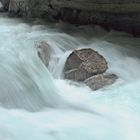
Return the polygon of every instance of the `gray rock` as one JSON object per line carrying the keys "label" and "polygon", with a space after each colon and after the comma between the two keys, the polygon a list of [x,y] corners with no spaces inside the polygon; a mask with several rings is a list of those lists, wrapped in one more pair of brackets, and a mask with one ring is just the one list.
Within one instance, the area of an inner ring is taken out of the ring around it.
{"label": "gray rock", "polygon": [[0,12],[3,12],[4,10],[3,4],[2,4],[0,0]]}
{"label": "gray rock", "polygon": [[9,9],[10,16],[11,15],[19,16],[30,17],[38,17],[40,18],[46,16],[46,13],[49,9],[48,5],[49,0],[10,0]]}
{"label": "gray rock", "polygon": [[45,17],[46,17],[47,13],[48,9],[49,11],[49,6],[48,8],[50,0],[25,0],[27,1],[26,4],[27,2],[26,6],[27,5],[29,10],[28,11],[28,16],[33,17],[42,17],[40,18]]}
{"label": "gray rock", "polygon": [[[19,16],[24,16],[49,18],[58,20],[59,19],[72,23],[77,24],[96,24],[100,25],[104,27],[108,30],[112,29],[116,29],[122,31],[126,31],[134,34],[135,35],[140,35],[140,1],[138,0],[10,0],[10,3],[9,9],[10,13],[12,13]],[[3,2],[1,3],[6,3],[5,7],[9,7],[7,5],[8,0],[0,0]]]}
{"label": "gray rock", "polygon": [[0,1],[2,5],[2,11],[7,11],[8,9],[10,0],[0,0]]}
{"label": "gray rock", "polygon": [[48,67],[49,62],[51,53],[51,49],[47,43],[45,42],[41,42],[37,45],[36,46],[36,47],[38,55],[42,61],[45,65],[46,66]]}
{"label": "gray rock", "polygon": [[29,10],[27,2],[27,0],[10,0],[9,7],[9,12],[11,16],[28,16],[28,12]]}
{"label": "gray rock", "polygon": [[100,74],[100,75],[93,76],[85,80],[84,83],[88,86],[93,90],[97,90],[103,88],[105,86],[112,85],[114,82],[115,84],[115,82],[118,78],[115,74],[107,75]]}
{"label": "gray rock", "polygon": [[64,77],[67,79],[78,81],[83,81],[88,78],[94,75],[100,74],[104,73],[107,69],[108,68],[107,63],[103,56],[102,56],[97,52],[92,49],[88,48],[85,49],[75,50],[74,50],[69,56],[66,61],[64,68]]}

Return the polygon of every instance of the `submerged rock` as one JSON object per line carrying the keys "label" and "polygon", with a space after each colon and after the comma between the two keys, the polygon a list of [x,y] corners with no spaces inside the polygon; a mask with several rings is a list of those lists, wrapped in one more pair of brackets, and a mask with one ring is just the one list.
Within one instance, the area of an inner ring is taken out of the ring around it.
{"label": "submerged rock", "polygon": [[107,69],[108,68],[107,63],[104,57],[102,56],[97,52],[92,49],[88,48],[85,49],[75,50],[74,50],[69,56],[66,61],[64,69],[64,77],[67,79],[78,81],[83,81],[88,78],[94,75],[100,74],[104,73]]}
{"label": "submerged rock", "polygon": [[105,86],[112,85],[114,83],[116,83],[114,82],[118,79],[117,75],[113,74],[109,75],[98,74],[100,75],[93,76],[85,80],[84,83],[88,86],[93,90],[97,90],[103,88]]}
{"label": "submerged rock", "polygon": [[41,42],[37,45],[36,46],[37,51],[38,55],[42,61],[45,65],[46,66],[48,66],[50,58],[51,53],[51,49],[47,43],[43,41]]}

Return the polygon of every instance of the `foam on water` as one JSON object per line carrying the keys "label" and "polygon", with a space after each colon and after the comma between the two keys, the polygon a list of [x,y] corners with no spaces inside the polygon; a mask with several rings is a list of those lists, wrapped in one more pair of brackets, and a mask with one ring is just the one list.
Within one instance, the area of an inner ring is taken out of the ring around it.
{"label": "foam on water", "polygon": [[[18,21],[14,23],[13,23],[13,20],[2,18],[1,17],[0,26],[0,31],[2,35],[0,39],[0,59],[1,57],[0,64],[1,65],[0,72],[0,90],[1,88],[0,97],[0,104],[5,107],[10,108],[19,108],[31,110],[37,110],[46,107],[62,106],[60,105],[63,104],[63,101],[59,95],[57,95],[57,91],[54,87],[53,81],[48,71],[38,58],[35,49],[33,48],[34,42],[34,36],[32,38],[32,34],[35,35],[36,34],[34,31],[32,32],[32,27],[27,24]],[[3,24],[3,20],[5,21],[5,25]],[[12,22],[10,25],[8,22]]]}
{"label": "foam on water", "polygon": [[[39,24],[35,25],[23,22],[19,19],[12,19],[1,16],[0,21],[0,92],[0,140],[47,140],[107,140],[140,140],[140,76],[139,72],[140,66],[140,56],[139,58],[140,49],[137,44],[140,44],[140,40],[132,37],[124,33],[117,33],[113,31],[107,34],[102,28],[91,26],[93,27],[75,27],[61,23],[60,24],[44,25]],[[119,77],[118,81],[113,85],[94,92],[84,85],[65,80],[63,78],[63,69],[66,58],[71,51],[76,48],[82,48],[84,47],[93,48],[103,55],[107,59],[109,67],[107,73],[116,73]],[[45,67],[37,56],[34,46],[37,42],[42,40],[46,40],[53,50],[52,52],[48,70]],[[72,108],[60,108],[68,105],[64,99],[74,104],[74,108],[76,102],[81,105],[85,105],[90,108],[91,108],[102,115],[96,115],[93,113]]]}

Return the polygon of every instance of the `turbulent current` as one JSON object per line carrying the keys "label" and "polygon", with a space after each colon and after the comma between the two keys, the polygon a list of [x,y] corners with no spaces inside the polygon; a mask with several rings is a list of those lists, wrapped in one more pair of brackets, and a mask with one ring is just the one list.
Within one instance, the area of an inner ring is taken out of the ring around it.
{"label": "turbulent current", "polygon": [[[140,140],[140,38],[134,38],[129,34],[112,31],[108,33],[99,27],[95,26],[81,26],[77,27],[62,23],[53,23],[41,21],[37,19],[33,21],[25,21],[15,18],[9,18],[5,15],[0,15],[0,140]],[[97,91],[93,91],[85,85],[76,83],[63,79],[63,69],[65,61],[71,51],[77,48],[85,48],[85,47],[94,49],[104,56],[108,62],[109,68],[107,73],[115,73],[119,78],[115,84],[104,88]],[[51,58],[47,69],[38,57],[35,46],[39,41],[45,41],[51,46]]]}

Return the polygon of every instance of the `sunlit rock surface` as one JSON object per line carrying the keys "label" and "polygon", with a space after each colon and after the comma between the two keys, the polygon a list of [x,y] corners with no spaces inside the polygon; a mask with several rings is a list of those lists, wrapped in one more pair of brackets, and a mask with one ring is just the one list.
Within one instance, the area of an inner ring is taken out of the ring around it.
{"label": "sunlit rock surface", "polygon": [[71,53],[67,59],[65,64],[64,71],[65,78],[78,81],[82,81],[94,75],[100,74],[105,72],[107,69],[108,68],[107,63],[103,56],[102,56],[92,49],[78,49],[80,50],[75,50]]}

